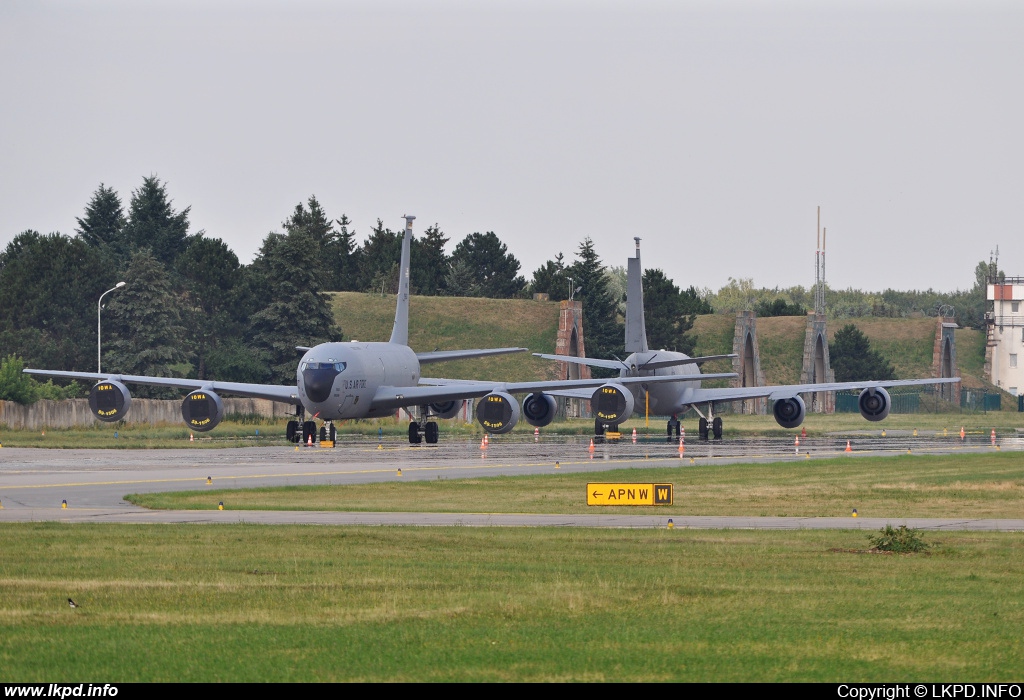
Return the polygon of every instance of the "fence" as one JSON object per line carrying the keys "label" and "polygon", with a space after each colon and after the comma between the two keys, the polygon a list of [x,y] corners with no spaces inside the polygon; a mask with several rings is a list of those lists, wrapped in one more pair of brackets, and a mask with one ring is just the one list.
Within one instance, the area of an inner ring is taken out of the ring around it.
{"label": "fence", "polygon": [[[939,395],[934,387],[914,388],[888,388],[892,401],[891,414],[910,414],[930,410],[938,411],[942,403],[949,405]],[[997,393],[987,393],[983,390],[962,388],[961,392],[960,411],[993,412],[1001,410],[1001,395]],[[859,392],[839,392],[836,396],[836,413],[852,413],[859,412],[858,401]],[[1018,410],[1024,411],[1024,402],[1019,401]]]}
{"label": "fence", "polygon": [[[0,426],[15,429],[31,429],[89,427],[98,423],[90,409],[88,399],[69,399],[61,401],[41,400],[29,405],[22,405],[12,402],[0,401]],[[182,422],[181,400],[133,399],[125,423],[154,425],[162,423],[174,424]],[[224,398],[225,417],[233,414],[257,416],[268,419],[281,418],[294,415],[294,407],[287,404],[252,398]]]}

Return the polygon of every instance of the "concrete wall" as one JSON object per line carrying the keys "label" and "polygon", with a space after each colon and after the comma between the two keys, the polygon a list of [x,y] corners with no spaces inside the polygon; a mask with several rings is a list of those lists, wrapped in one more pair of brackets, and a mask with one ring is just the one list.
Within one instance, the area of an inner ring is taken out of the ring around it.
{"label": "concrete wall", "polygon": [[[70,399],[62,401],[40,400],[28,406],[6,401],[0,401],[0,425],[10,428],[39,430],[49,428],[87,427],[99,423],[91,412],[87,399]],[[142,423],[153,425],[161,423],[183,424],[180,400],[133,399],[125,424]],[[268,418],[276,418],[294,415],[294,406],[262,399],[234,398],[223,398],[225,416],[233,414],[258,415]]]}

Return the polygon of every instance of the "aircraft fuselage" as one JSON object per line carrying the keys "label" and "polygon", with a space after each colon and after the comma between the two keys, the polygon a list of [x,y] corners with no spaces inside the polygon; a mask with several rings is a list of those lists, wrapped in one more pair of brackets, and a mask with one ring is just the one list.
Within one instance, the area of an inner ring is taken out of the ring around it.
{"label": "aircraft fuselage", "polygon": [[415,387],[420,379],[420,364],[415,354],[408,346],[382,342],[351,342],[347,343],[326,343],[313,347],[304,354],[297,368],[297,383],[300,401],[309,415],[328,421],[374,417],[391,413],[391,409],[371,409],[372,399],[380,386]]}
{"label": "aircraft fuselage", "polygon": [[[651,370],[638,369],[651,360],[656,362],[689,358],[686,354],[672,351],[648,351],[634,353],[628,356],[624,362],[630,369],[623,368],[620,372],[620,376],[672,376],[693,377],[693,381],[675,382],[650,385],[647,390],[649,397],[649,411],[651,415],[671,416],[681,412],[692,402],[687,397],[701,385],[699,368],[694,364],[679,365]],[[635,384],[631,389],[636,400],[636,413],[644,411],[645,403],[644,388]]]}

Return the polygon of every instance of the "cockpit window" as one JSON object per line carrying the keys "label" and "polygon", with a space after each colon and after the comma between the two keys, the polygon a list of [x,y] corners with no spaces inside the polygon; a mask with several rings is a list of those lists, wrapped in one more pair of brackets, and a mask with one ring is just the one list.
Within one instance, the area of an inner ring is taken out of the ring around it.
{"label": "cockpit window", "polygon": [[307,362],[302,366],[302,371],[308,370],[332,370],[336,373],[339,373],[345,370],[347,363],[343,362]]}

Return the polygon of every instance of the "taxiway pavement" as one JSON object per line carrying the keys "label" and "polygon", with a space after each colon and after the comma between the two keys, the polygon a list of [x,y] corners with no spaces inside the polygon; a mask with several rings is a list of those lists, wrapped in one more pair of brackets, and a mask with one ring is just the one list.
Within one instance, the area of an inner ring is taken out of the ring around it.
{"label": "taxiway pavement", "polygon": [[[582,515],[298,512],[286,511],[150,511],[124,501],[128,493],[315,484],[348,484],[388,481],[556,473],[593,472],[612,469],[717,463],[819,459],[843,455],[853,458],[880,454],[982,452],[996,449],[1024,451],[1024,438],[1006,438],[993,445],[989,441],[970,443],[954,437],[868,436],[857,440],[853,453],[845,453],[846,438],[811,438],[797,446],[785,438],[741,439],[712,442],[688,441],[680,453],[678,443],[659,441],[597,445],[591,454],[588,440],[554,437],[531,441],[494,440],[483,450],[476,441],[443,440],[439,445],[410,446],[394,440],[379,443],[360,439],[341,441],[336,449],[276,447],[149,449],[72,449],[0,448],[0,521],[199,523],[251,522],[268,524],[530,526],[647,528],[667,526],[668,517],[647,512],[641,515]],[[874,529],[890,524],[926,529],[1024,531],[1024,520],[940,519],[815,518],[672,516],[675,528]]]}

